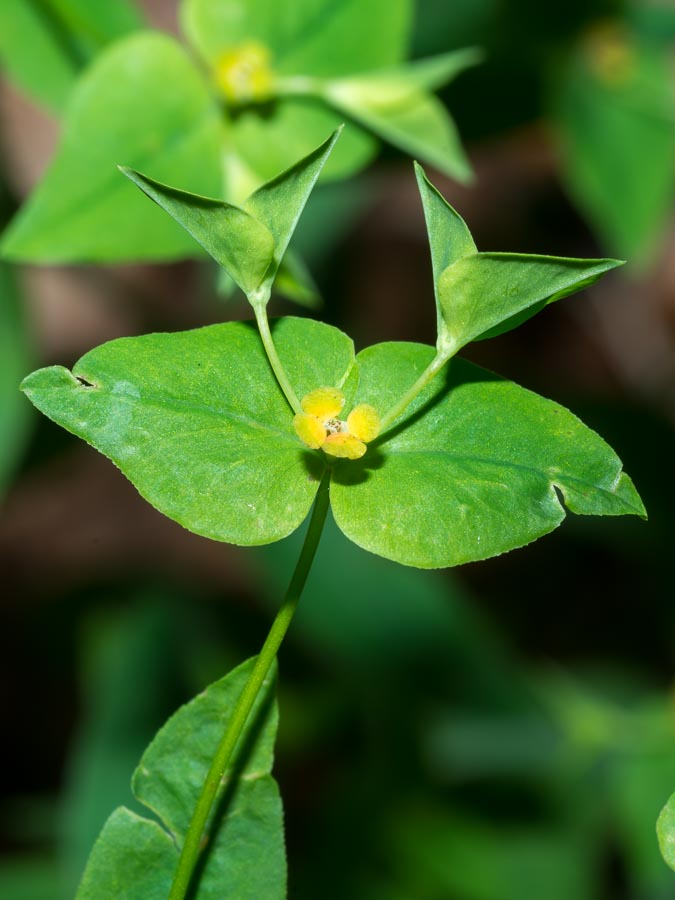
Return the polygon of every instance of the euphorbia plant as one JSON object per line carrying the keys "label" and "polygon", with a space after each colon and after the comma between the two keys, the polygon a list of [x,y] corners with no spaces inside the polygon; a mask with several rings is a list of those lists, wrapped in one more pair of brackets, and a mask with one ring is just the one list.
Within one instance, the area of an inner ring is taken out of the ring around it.
{"label": "euphorbia plant", "polygon": [[242,545],[266,544],[289,535],[311,514],[295,573],[259,656],[240,667],[176,714],[148,748],[134,777],[135,796],[159,817],[161,824],[121,808],[112,815],[95,846],[78,894],[80,898],[211,897],[280,898],[285,895],[281,806],[270,772],[276,713],[272,707],[270,671],[301,594],[330,504],[339,529],[365,549],[403,564],[422,568],[443,567],[493,556],[521,546],[555,529],[568,509],[579,514],[645,514],[639,496],[612,449],[566,409],[455,356],[465,344],[506,332],[551,303],[597,280],[619,262],[478,251],[466,225],[417,167],[417,178],[429,232],[437,314],[437,346],[400,342],[377,344],[356,354],[350,337],[330,325],[292,317],[268,321],[267,307],[276,273],[307,198],[337,139],[336,133],[316,151],[254,192],[240,207],[180,191],[126,168],[123,172],[188,231],[246,293],[258,324],[234,322],[176,334],[156,334],[112,341],[85,355],[71,371],[59,366],[39,370],[24,380],[23,389],[39,410],[107,455],[155,507],[198,535]]}
{"label": "euphorbia plant", "polygon": [[[43,179],[3,236],[2,252],[9,260],[35,263],[104,262],[177,259],[198,254],[198,248],[176,225],[143,201],[123,180],[115,177],[114,165],[122,159],[161,180],[237,203],[262,183],[306,154],[346,118],[354,123],[329,164],[327,174],[337,179],[354,173],[371,160],[381,139],[413,154],[461,181],[471,175],[452,117],[433,93],[478,59],[475,49],[452,51],[427,60],[405,62],[414,9],[412,0],[294,0],[291,4],[257,0],[182,0],[178,14],[187,45],[160,31],[139,30],[108,45],[79,76],[64,109],[62,138],[56,155]],[[0,56],[23,64],[8,66],[29,89],[36,79],[19,77],[39,66],[44,54],[36,52],[37,36],[21,41],[32,12],[16,2],[0,12],[0,27],[10,38],[0,42]],[[88,9],[65,17],[66,21],[87,22],[91,33],[107,32],[108,4],[90,4]],[[286,273],[285,288],[296,298],[307,295],[302,268],[291,265]]]}

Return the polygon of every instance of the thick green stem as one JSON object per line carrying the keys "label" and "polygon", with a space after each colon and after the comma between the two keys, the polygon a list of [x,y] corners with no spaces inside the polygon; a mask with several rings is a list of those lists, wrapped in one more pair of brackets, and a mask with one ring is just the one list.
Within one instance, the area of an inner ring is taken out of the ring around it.
{"label": "thick green stem", "polygon": [[253,307],[261,338],[271,366],[279,384],[291,407],[295,413],[302,413],[302,407],[286,373],[277,352],[270,330],[266,310],[266,304],[254,302],[253,298],[249,298]]}
{"label": "thick green stem", "polygon": [[277,614],[247,682],[240,696],[214,757],[192,817],[181,852],[168,900],[184,900],[190,885],[194,870],[199,858],[205,826],[235,748],[245,726],[249,715],[290,624],[302,592],[317,549],[325,521],[329,503],[329,483],[330,473],[327,469],[320,483],[312,514],[301,552],[283,602]]}
{"label": "thick green stem", "polygon": [[397,419],[408,406],[432,380],[448,361],[451,356],[447,353],[439,351],[432,361],[415,382],[395,404],[381,417],[381,431],[383,431]]}

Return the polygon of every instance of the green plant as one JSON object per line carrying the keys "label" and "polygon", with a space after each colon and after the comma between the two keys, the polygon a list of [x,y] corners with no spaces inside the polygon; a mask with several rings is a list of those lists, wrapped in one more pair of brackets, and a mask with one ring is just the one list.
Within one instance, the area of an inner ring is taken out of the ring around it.
{"label": "green plant", "polygon": [[443,567],[485,558],[519,547],[555,529],[566,514],[646,515],[639,496],[612,449],[564,408],[455,357],[463,345],[509,331],[547,305],[597,280],[620,262],[478,251],[465,224],[417,167],[417,178],[429,232],[437,310],[437,348],[411,343],[381,343],[355,354],[351,340],[338,329],[307,319],[285,318],[269,323],[266,311],[274,279],[306,201],[338,138],[337,132],[314,152],[258,189],[240,206],[180,191],[126,168],[122,172],[188,231],[245,292],[259,329],[244,321],[177,333],[114,340],[85,355],[71,371],[59,366],[38,370],[23,381],[23,391],[42,412],[107,455],[155,507],[197,534],[242,545],[273,543],[296,530],[312,510],[297,568],[260,654],[184,707],[161,730],[144,755],[133,779],[136,796],[163,824],[121,809],[112,814],[95,846],[77,897],[148,897],[222,896],[277,898],[285,894],[281,804],[270,771],[275,722],[270,671],[302,592],[330,504],[337,525],[352,541],[381,556],[419,568]]}
{"label": "green plant", "polygon": [[[426,60],[404,63],[414,4],[409,0],[297,0],[292,5],[246,0],[183,0],[179,14],[190,52],[166,33],[137,29],[104,47],[105,41],[133,28],[134,18],[126,3],[83,5],[80,0],[51,0],[38,9],[19,0],[0,10],[0,54],[17,80],[44,101],[64,110],[62,143],[44,179],[3,235],[1,250],[7,260],[44,263],[170,260],[196,255],[198,248],[174,222],[158,213],[117,176],[115,166],[121,159],[164,181],[239,204],[265,181],[306,154],[346,118],[353,123],[325,170],[328,177],[341,178],[359,170],[375,155],[379,138],[434,165],[456,179],[467,180],[471,173],[451,117],[433,92],[480,58],[475,50],[452,51]],[[313,284],[300,261],[288,254],[277,287],[294,299],[309,302],[316,297]],[[72,55],[79,59],[94,40],[103,48],[75,80]]]}

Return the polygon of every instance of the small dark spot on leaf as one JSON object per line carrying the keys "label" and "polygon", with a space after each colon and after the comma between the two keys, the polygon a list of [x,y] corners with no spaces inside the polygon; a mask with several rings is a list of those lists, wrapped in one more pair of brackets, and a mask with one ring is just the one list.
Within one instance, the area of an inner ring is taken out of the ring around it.
{"label": "small dark spot on leaf", "polygon": [[76,378],[80,385],[86,388],[92,388],[97,386],[83,377],[76,374]]}

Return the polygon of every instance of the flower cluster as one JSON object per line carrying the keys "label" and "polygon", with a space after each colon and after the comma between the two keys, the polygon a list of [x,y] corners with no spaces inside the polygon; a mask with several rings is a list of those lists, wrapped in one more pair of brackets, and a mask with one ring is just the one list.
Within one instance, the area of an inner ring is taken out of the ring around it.
{"label": "flower cluster", "polygon": [[345,421],[338,418],[345,403],[344,394],[338,388],[324,387],[312,391],[302,399],[301,404],[303,411],[295,416],[293,422],[296,433],[306,446],[312,449],[321,449],[329,455],[342,458],[357,459],[363,456],[367,449],[366,444],[376,438],[380,430],[380,421],[377,411],[370,404],[360,404],[351,411]]}

